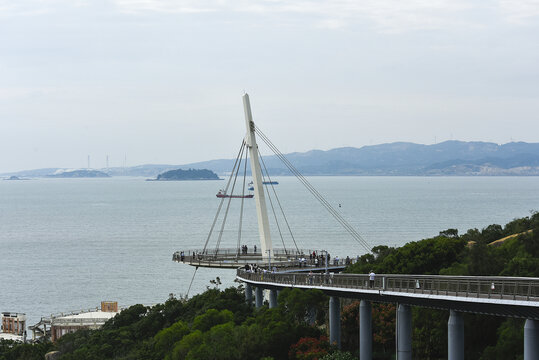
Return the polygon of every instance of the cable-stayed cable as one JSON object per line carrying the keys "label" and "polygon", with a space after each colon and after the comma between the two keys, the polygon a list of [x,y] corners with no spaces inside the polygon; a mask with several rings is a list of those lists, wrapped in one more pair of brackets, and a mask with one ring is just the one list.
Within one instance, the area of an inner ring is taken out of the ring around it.
{"label": "cable-stayed cable", "polygon": [[265,143],[298,179],[326,209],[344,228],[355,240],[369,252],[371,251],[371,247],[361,236],[329,203],[305,178],[290,162],[269,139],[255,124],[256,132]]}
{"label": "cable-stayed cable", "polygon": [[[269,182],[270,185],[272,189],[276,200],[282,214],[287,227],[293,242],[296,249],[297,253],[299,253],[299,249],[290,226],[283,208],[281,204],[278,196],[268,171],[262,156],[259,150],[258,151],[260,160],[261,160],[264,170],[267,175]],[[269,196],[269,190],[268,192],[268,198]],[[286,246],[285,248],[285,254],[286,252]],[[279,227],[279,231],[280,233],[280,229]],[[284,247],[284,242],[283,245]]]}
{"label": "cable-stayed cable", "polygon": [[220,245],[222,238],[231,203],[232,197],[235,187],[239,170],[240,169],[243,156],[243,152],[246,148],[246,146],[243,146],[238,157],[239,161],[237,167],[234,167],[235,173],[231,175],[231,179],[234,175],[234,179],[230,193],[225,191],[225,194],[230,194],[225,212],[223,219],[216,246],[215,251],[215,256],[217,256]]}
{"label": "cable-stayed cable", "polygon": [[[204,253],[206,252],[207,246],[213,232],[214,228],[219,216],[222,206],[224,202],[225,198],[223,197],[220,202],[215,216],[213,221],[202,251]],[[245,145],[245,141],[242,141],[242,143],[238,152],[231,175],[224,190],[226,194],[227,192],[232,179],[232,175],[234,172],[236,168],[240,154],[243,152],[243,149]]]}
{"label": "cable-stayed cable", "polygon": [[[265,188],[270,205],[275,221],[283,246],[285,253],[287,255],[287,251],[283,236],[275,210],[273,203],[272,198],[267,185],[265,185]],[[264,183],[265,179],[264,172],[262,172],[262,182]],[[260,159],[262,159],[261,156],[260,152],[258,151]],[[268,175],[269,182],[271,183],[271,181]]]}

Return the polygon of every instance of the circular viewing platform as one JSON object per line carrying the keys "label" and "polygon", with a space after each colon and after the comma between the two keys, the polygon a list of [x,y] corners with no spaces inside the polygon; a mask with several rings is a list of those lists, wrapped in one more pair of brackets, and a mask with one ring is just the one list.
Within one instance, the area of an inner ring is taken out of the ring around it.
{"label": "circular viewing platform", "polygon": [[[261,252],[254,249],[243,249],[227,248],[229,249],[195,250],[177,251],[173,254],[172,261],[185,263],[189,265],[199,267],[236,269],[244,266],[248,264],[255,264],[263,268],[273,269],[276,268],[280,271],[288,269],[304,269],[307,271],[326,267],[326,252],[318,250],[290,249],[273,249],[273,255],[271,258],[263,257]],[[328,266],[333,268],[335,267],[344,268],[345,266],[355,262],[355,257],[353,260],[349,257],[342,259],[338,257],[332,258],[328,255]]]}

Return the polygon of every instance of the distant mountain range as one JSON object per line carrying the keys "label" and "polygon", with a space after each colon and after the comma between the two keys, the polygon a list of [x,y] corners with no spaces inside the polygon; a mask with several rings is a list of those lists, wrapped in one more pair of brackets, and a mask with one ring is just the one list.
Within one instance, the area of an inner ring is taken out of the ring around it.
{"label": "distant mountain range", "polygon": [[[515,175],[520,176],[539,175],[539,143],[513,142],[501,145],[485,142],[446,141],[438,144],[426,145],[404,142],[399,142],[356,148],[350,147],[338,148],[326,151],[316,150],[300,153],[285,154],[286,158],[304,175],[372,175],[395,176],[437,176],[441,175],[464,176],[478,176]],[[207,169],[222,175],[229,173],[234,165],[234,159],[221,159],[181,165],[142,165],[134,167],[99,169],[112,176],[137,176],[154,177],[163,172],[175,169]],[[275,156],[268,156],[263,158],[265,166],[272,175],[291,175],[285,165]],[[16,175],[30,177],[52,175],[58,168],[33,170],[2,174],[4,176]]]}
{"label": "distant mountain range", "polygon": [[[338,148],[326,151],[314,150],[302,153],[292,153],[284,155],[303,175],[375,175],[426,176],[449,175],[473,176],[482,175],[539,175],[539,143],[514,142],[501,145],[485,142],[446,141],[438,144],[428,145],[400,142],[355,148],[351,147]],[[203,162],[187,164],[183,167],[206,168],[221,174],[231,171],[233,164],[233,160],[214,160]],[[284,164],[275,156],[264,157],[264,163],[271,175],[289,175],[290,173]]]}

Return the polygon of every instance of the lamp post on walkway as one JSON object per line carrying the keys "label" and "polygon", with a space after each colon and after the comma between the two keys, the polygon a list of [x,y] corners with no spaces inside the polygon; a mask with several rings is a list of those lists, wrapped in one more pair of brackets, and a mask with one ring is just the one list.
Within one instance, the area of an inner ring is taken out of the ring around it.
{"label": "lamp post on walkway", "polygon": [[265,253],[268,253],[268,265],[269,269],[268,269],[271,273],[271,250],[269,249],[265,251],[267,252]]}
{"label": "lamp post on walkway", "polygon": [[324,254],[325,253],[324,263],[325,265],[325,273],[328,274],[328,252],[326,250],[322,250],[320,251]]}

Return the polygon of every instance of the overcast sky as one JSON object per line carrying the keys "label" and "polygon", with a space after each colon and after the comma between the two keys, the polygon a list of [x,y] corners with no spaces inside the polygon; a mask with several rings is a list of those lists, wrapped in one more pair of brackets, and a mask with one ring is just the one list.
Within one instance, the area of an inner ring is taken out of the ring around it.
{"label": "overcast sky", "polygon": [[450,139],[502,142],[516,141],[539,142],[539,0],[483,1],[438,0],[175,0],[0,0],[0,172],[45,167],[85,167],[90,154],[92,167],[104,167],[107,154],[112,166],[120,166],[127,154],[127,166],[148,163],[180,164],[218,158],[233,158],[245,133],[241,94],[249,92],[255,122],[283,152],[407,141],[430,144]]}

